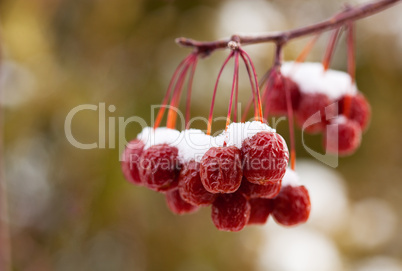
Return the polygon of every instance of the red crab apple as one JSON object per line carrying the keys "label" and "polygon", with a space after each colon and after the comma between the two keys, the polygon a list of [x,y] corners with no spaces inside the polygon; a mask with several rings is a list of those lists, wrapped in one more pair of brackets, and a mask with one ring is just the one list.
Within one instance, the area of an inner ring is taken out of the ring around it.
{"label": "red crab apple", "polygon": [[269,182],[265,184],[262,185],[249,182],[244,176],[242,182],[242,183],[239,189],[239,190],[245,197],[249,199],[258,198],[268,198],[266,199],[274,198],[280,192],[281,186],[281,180],[276,182]]}
{"label": "red crab apple", "polygon": [[166,201],[169,208],[173,213],[178,214],[187,214],[192,213],[198,210],[200,208],[197,206],[189,203],[182,198],[180,194],[178,189],[174,189],[169,191],[168,191],[165,196],[166,196]]}
{"label": "red crab apple", "polygon": [[212,212],[211,214],[214,225],[220,230],[225,231],[240,231],[245,227],[248,222],[250,215],[250,205],[246,198],[240,193],[237,192],[229,194],[222,194],[218,195],[212,205]]}
{"label": "red crab apple", "polygon": [[[304,93],[301,98],[298,110],[297,110],[295,115],[296,119],[296,123],[306,132],[311,133],[318,133],[324,131],[327,123],[327,116],[330,117],[336,116],[337,110],[335,106],[330,106],[331,102],[327,95],[320,93],[314,93],[312,94],[308,93]],[[318,113],[317,118],[313,116]]]}
{"label": "red crab apple", "polygon": [[[298,85],[289,78],[284,76],[279,72],[277,70],[273,70],[270,77],[272,81],[272,87],[268,91],[267,96],[265,96],[269,99],[265,102],[270,105],[269,109],[272,114],[277,115],[286,115],[288,111],[287,110],[287,100],[286,91],[289,91],[291,102],[292,108],[294,111],[297,110],[300,102],[301,95],[299,90]],[[269,86],[270,82],[266,85]]]}
{"label": "red crab apple", "polygon": [[192,204],[196,205],[200,205],[204,206],[209,205],[215,200],[216,195],[209,192],[205,189],[201,181],[200,174],[200,163],[192,160],[184,164],[179,177],[179,191],[182,198],[186,201]]}
{"label": "red crab apple", "polygon": [[[359,92],[355,95],[346,95],[342,97],[339,101],[339,114],[342,114],[346,116],[350,119],[356,121],[359,125],[363,132],[367,127],[370,119],[371,111],[370,105],[362,93]],[[346,112],[346,106],[348,103],[349,112]]]}
{"label": "red crab apple", "polygon": [[277,197],[273,199],[273,209],[272,214],[275,220],[280,224],[287,226],[291,226],[306,222],[309,216],[311,207],[310,201],[309,194],[307,190],[304,186],[299,186],[287,185],[283,186],[280,192]]}
{"label": "red crab apple", "polygon": [[289,158],[289,152],[285,140],[278,134],[274,132],[262,131],[249,138],[244,140],[241,148],[243,159],[243,173],[247,180],[256,184],[265,184],[278,182],[282,179],[285,173]]}
{"label": "red crab apple", "polygon": [[254,199],[250,199],[249,202],[251,208],[249,222],[248,220],[248,225],[255,224],[265,224],[269,216],[269,215],[272,211],[272,199],[256,198]]}
{"label": "red crab apple", "polygon": [[143,184],[142,183],[139,173],[138,166],[139,161],[145,145],[144,144],[141,140],[136,139],[129,142],[124,150],[121,163],[122,171],[126,179],[132,183],[139,185]]}
{"label": "red crab apple", "polygon": [[324,140],[325,149],[330,153],[338,154],[343,156],[353,154],[359,146],[361,142],[361,130],[359,125],[356,121],[350,120],[342,116],[341,116],[333,120],[332,120],[325,133]]}
{"label": "red crab apple", "polygon": [[163,192],[173,189],[177,186],[179,173],[180,171],[180,166],[178,158],[178,148],[165,144],[157,144],[159,145],[154,145],[144,150],[141,156],[139,163],[139,171],[142,182],[145,186],[151,189],[156,191]]}
{"label": "red crab apple", "polygon": [[234,146],[229,146],[227,147],[212,147],[206,152],[202,158],[200,166],[200,175],[201,181],[206,190],[212,193],[233,193],[240,187],[242,178],[241,155],[240,150]]}

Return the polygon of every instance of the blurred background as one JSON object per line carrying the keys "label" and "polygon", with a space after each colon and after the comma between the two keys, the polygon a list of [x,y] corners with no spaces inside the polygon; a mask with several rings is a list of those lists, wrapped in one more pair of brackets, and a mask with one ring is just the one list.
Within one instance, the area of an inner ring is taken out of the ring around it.
{"label": "blurred background", "polygon": [[[175,216],[167,208],[162,195],[131,185],[125,181],[120,171],[118,141],[106,134],[106,147],[87,150],[77,149],[67,141],[64,129],[65,118],[72,108],[84,104],[114,106],[114,110],[106,110],[106,120],[112,118],[117,132],[118,117],[138,116],[150,123],[152,105],[160,103],[175,67],[190,51],[175,44],[174,39],[181,36],[202,40],[212,40],[231,36],[236,33],[253,33],[284,30],[309,24],[326,18],[340,10],[344,1],[332,0],[219,1],[97,0],[1,0],[0,5],[0,22],[2,58],[0,75],[3,148],[3,177],[7,183],[13,270],[36,271],[58,270],[62,271],[157,270],[204,270],[209,271],[222,270],[323,271],[328,270],[387,271],[402,270],[402,149],[401,144],[402,116],[402,4],[356,23],[357,83],[372,105],[372,124],[364,135],[361,147],[354,155],[340,159],[338,168],[333,169],[313,159],[304,149],[298,132],[297,143],[298,158],[297,169],[303,182],[311,192],[312,206],[311,219],[304,226],[288,229],[277,226],[271,218],[265,226],[251,226],[238,233],[219,232],[211,223],[209,207],[189,216]],[[199,62],[194,80],[192,116],[207,116],[214,82],[227,51],[220,51]],[[99,111],[84,110],[78,113],[72,122],[73,135],[79,141],[85,143],[99,142]],[[274,46],[266,44],[244,47],[253,59],[260,77],[271,65]],[[333,68],[346,70],[346,47],[342,37],[332,63]],[[301,38],[288,44],[285,51],[285,59],[293,60],[310,38]],[[308,61],[321,61],[328,39],[328,33],[322,36],[309,56]],[[221,91],[215,111],[216,116],[225,116],[228,91]],[[130,124],[122,132],[129,140],[141,131],[139,125]],[[306,141],[310,147],[322,151],[321,136],[309,136]],[[241,101],[246,102],[249,96],[248,81],[240,78]],[[230,89],[232,67],[221,80],[221,89]],[[286,121],[276,128],[286,137],[288,132]],[[213,128],[222,129],[223,122]],[[354,0],[351,4],[367,2]]]}

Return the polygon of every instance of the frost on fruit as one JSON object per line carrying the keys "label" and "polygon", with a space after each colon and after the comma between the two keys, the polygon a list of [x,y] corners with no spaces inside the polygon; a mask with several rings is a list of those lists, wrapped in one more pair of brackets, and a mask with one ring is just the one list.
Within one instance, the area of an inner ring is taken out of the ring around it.
{"label": "frost on fruit", "polygon": [[289,62],[284,62],[281,67],[281,72],[295,82],[298,86],[302,96],[305,94],[322,94],[328,97],[329,100],[334,101],[342,97],[343,95],[356,93],[357,89],[349,74],[341,71],[329,69],[325,71],[322,63],[307,62],[303,63]]}
{"label": "frost on fruit", "polygon": [[[282,50],[288,40],[296,36],[288,35],[291,31],[267,40],[276,41],[274,64],[260,80],[252,60],[242,46],[242,36],[234,35],[229,41],[202,42],[185,39],[175,40],[180,44],[194,49],[178,66],[174,72],[152,127],[145,127],[124,151],[121,166],[124,175],[130,182],[165,194],[168,207],[173,213],[180,214],[192,213],[202,207],[210,207],[212,221],[217,229],[225,231],[240,231],[247,225],[264,224],[271,215],[279,225],[293,226],[307,221],[311,207],[308,191],[301,183],[295,170],[296,154],[294,125],[304,133],[322,133],[324,152],[337,155],[352,155],[360,145],[362,132],[367,128],[371,112],[369,103],[356,86],[353,39],[353,21],[349,20],[347,25],[334,25],[334,20],[323,21],[327,29],[335,27],[322,63],[303,62],[316,39],[306,47],[294,62],[282,62]],[[229,53],[220,68],[212,93],[210,109],[205,130],[191,128],[191,95],[194,76],[198,61],[211,54],[217,49],[228,49]],[[212,127],[215,123],[213,112],[222,73],[229,63],[233,63],[234,68],[225,126],[212,136]],[[338,35],[341,28],[345,28],[347,35],[348,73],[329,68]],[[266,122],[271,115],[288,117],[290,150],[283,137]],[[243,104],[239,102],[239,67],[243,65],[249,80],[250,97],[241,116],[237,115],[243,110]],[[177,107],[182,103],[181,96],[185,90],[186,97],[184,118],[179,122],[184,125],[180,130],[176,130],[178,115]],[[319,24],[315,34],[321,34],[323,26]],[[253,111],[252,119],[248,122],[249,111]],[[243,37],[249,45],[252,37]],[[161,125],[166,112],[166,126]]]}
{"label": "frost on fruit", "polygon": [[240,187],[241,181],[243,175],[241,163],[241,152],[236,146],[229,146],[227,147],[213,147],[208,150],[203,157],[200,166],[200,177],[205,189],[212,193],[233,193]]}
{"label": "frost on fruit", "polygon": [[144,185],[149,188],[153,190],[162,192],[167,191],[176,187],[180,170],[180,165],[178,159],[178,152],[177,148],[171,146],[166,144],[159,144],[144,150],[140,158],[139,165],[139,171],[141,180]]}
{"label": "frost on fruit", "polygon": [[289,155],[288,149],[285,141],[279,134],[270,132],[260,132],[250,138],[248,138],[243,142],[242,149],[243,163],[244,167],[243,169],[245,178],[252,183],[264,185],[264,184],[278,182],[283,178],[288,163]]}

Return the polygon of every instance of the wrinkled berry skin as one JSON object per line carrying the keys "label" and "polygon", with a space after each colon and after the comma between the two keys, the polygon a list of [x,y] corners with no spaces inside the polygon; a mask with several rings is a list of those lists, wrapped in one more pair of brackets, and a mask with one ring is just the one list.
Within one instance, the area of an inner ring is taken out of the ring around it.
{"label": "wrinkled berry skin", "polygon": [[142,182],[139,174],[138,165],[142,153],[145,145],[144,144],[141,140],[136,139],[131,141],[127,144],[122,156],[123,157],[121,163],[122,171],[125,177],[128,181],[137,185],[142,185]]}
{"label": "wrinkled berry skin", "polygon": [[242,183],[239,189],[239,192],[243,193],[244,196],[249,199],[258,198],[262,198],[271,199],[277,196],[280,191],[281,187],[281,180],[276,182],[269,182],[263,185],[251,183],[247,179],[243,177]]}
{"label": "wrinkled berry skin", "polygon": [[257,224],[264,224],[266,223],[269,216],[273,209],[272,199],[254,198],[256,199],[250,199],[249,202],[251,208],[249,222],[248,220],[248,225]]}
{"label": "wrinkled berry skin", "polygon": [[179,173],[180,171],[180,166],[178,158],[178,150],[176,147],[170,146],[166,144],[161,144],[159,145],[155,145],[143,151],[138,166],[141,179],[143,184],[147,187],[153,190],[161,192],[165,192],[177,187]]}
{"label": "wrinkled berry skin", "polygon": [[195,205],[193,205],[184,200],[181,196],[178,190],[179,189],[174,189],[167,192],[166,193],[166,199],[167,205],[172,212],[179,215],[183,214],[187,214],[195,212],[199,209],[199,207]]}
{"label": "wrinkled berry skin", "polygon": [[226,231],[231,231],[233,232],[242,230],[248,222],[250,215],[250,205],[246,198],[240,193],[236,193],[226,194],[222,194],[217,197],[212,205],[212,211],[211,215],[213,223],[219,230]]}
{"label": "wrinkled berry skin", "polygon": [[183,165],[179,178],[179,191],[182,198],[186,201],[194,205],[198,205],[205,206],[209,205],[213,202],[217,195],[209,192],[205,189],[201,181],[200,174],[200,163],[191,160]]}
{"label": "wrinkled berry skin", "polygon": [[361,131],[360,127],[358,123],[352,120],[344,119],[346,120],[336,125],[329,125],[325,134],[324,139],[324,144],[325,148],[328,153],[337,154],[344,156],[353,154],[360,145],[361,141]]}
{"label": "wrinkled berry skin", "polygon": [[241,153],[239,149],[234,146],[230,146],[228,147],[212,147],[206,152],[202,158],[200,166],[200,175],[202,184],[207,191],[211,193],[233,193],[240,187],[242,178]]}
{"label": "wrinkled berry skin", "polygon": [[280,224],[287,226],[291,226],[306,222],[309,216],[311,207],[309,195],[307,189],[303,186],[294,186],[288,185],[283,187],[277,197],[273,201],[273,208],[272,215],[276,221]]}
{"label": "wrinkled berry skin", "polygon": [[279,134],[271,132],[264,131],[258,133],[252,137],[244,140],[241,149],[243,160],[243,174],[249,182],[257,184],[265,184],[277,182],[281,180],[285,173],[289,158],[289,152],[285,141]]}
{"label": "wrinkled berry skin", "polygon": [[[332,102],[327,95],[319,93],[309,94],[304,93],[300,101],[299,107],[295,115],[296,122],[305,132],[314,134],[324,131],[327,123],[327,119],[331,118],[337,115],[337,106],[329,106]],[[310,118],[318,112],[319,112],[319,116],[316,120],[314,116],[311,120]],[[312,123],[308,122],[312,121]]]}
{"label": "wrinkled berry skin", "polygon": [[[370,105],[362,93],[359,92],[355,95],[346,95],[342,97],[339,101],[339,113],[344,115],[348,118],[357,122],[363,132],[367,128],[370,120],[371,113],[371,109]],[[349,104],[349,110],[347,113],[344,105]]]}
{"label": "wrinkled berry skin", "polygon": [[[299,105],[301,96],[300,91],[297,84],[290,79],[291,78],[286,77],[281,74],[276,70],[272,70],[271,78],[272,82],[272,88],[268,90],[269,92],[267,95],[267,100],[266,102],[269,107],[270,112],[275,115],[287,115],[287,101],[286,90],[288,90],[290,95],[292,107],[293,111],[297,110]],[[267,84],[270,85],[269,81]]]}

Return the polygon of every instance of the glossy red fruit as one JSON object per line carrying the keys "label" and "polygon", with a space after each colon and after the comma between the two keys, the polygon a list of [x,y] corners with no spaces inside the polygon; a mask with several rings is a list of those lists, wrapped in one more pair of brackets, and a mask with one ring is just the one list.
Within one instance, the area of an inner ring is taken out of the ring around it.
{"label": "glossy red fruit", "polygon": [[352,120],[347,119],[343,117],[338,118],[333,120],[327,128],[324,138],[324,144],[325,148],[328,153],[338,154],[343,156],[345,155],[349,155],[355,152],[360,145],[361,141],[361,131],[360,127],[358,123]]}
{"label": "glossy red fruit", "polygon": [[178,158],[178,150],[176,147],[170,146],[166,144],[162,144],[158,145],[154,145],[143,151],[138,166],[141,180],[144,185],[149,188],[156,191],[163,192],[168,191],[176,187],[177,187],[179,173],[180,171],[180,166]]}
{"label": "glossy red fruit", "polygon": [[178,189],[174,189],[169,191],[166,193],[166,201],[169,208],[173,213],[181,215],[181,214],[185,214],[192,213],[198,210],[199,208],[198,206],[194,205],[191,204],[184,200],[181,196]]}
{"label": "glossy red fruit", "polygon": [[250,217],[248,223],[248,225],[255,224],[265,224],[268,218],[270,213],[272,212],[273,208],[272,200],[270,199],[256,198],[254,199],[250,199],[249,202],[251,208]]}
{"label": "glossy red fruit", "polygon": [[200,167],[200,163],[191,160],[183,165],[179,178],[179,191],[182,198],[186,201],[194,205],[200,205],[204,206],[209,205],[213,202],[216,197],[216,194],[213,194],[207,191],[202,184],[199,172]]}
{"label": "glossy red fruit", "polygon": [[265,184],[277,182],[281,180],[285,173],[289,158],[289,152],[285,141],[278,133],[264,131],[258,133],[252,137],[244,140],[242,146],[241,150],[243,158],[243,173],[248,181],[257,184]]}
{"label": "glossy red fruit", "polygon": [[318,133],[324,131],[327,123],[327,119],[331,118],[337,115],[337,106],[330,106],[332,102],[327,95],[319,93],[309,94],[311,93],[304,93],[301,98],[298,110],[297,110],[295,115],[296,119],[296,123],[306,132],[311,133]]}
{"label": "glossy red fruit", "polygon": [[[269,92],[266,97],[268,98],[266,102],[269,106],[270,112],[275,115],[287,115],[287,101],[286,90],[288,90],[290,95],[292,107],[293,111],[297,110],[299,105],[301,96],[300,91],[297,84],[289,78],[282,75],[277,70],[273,70],[270,79],[272,83],[272,87],[268,90]],[[266,85],[269,86],[270,82]]]}
{"label": "glossy red fruit", "polygon": [[200,166],[200,173],[201,181],[205,189],[211,193],[233,193],[240,187],[242,178],[241,153],[239,149],[234,146],[230,146],[228,147],[212,147],[206,152],[202,158]]}
{"label": "glossy red fruit", "polygon": [[121,163],[122,171],[126,179],[131,182],[138,185],[141,185],[142,183],[139,173],[138,166],[139,161],[145,145],[144,144],[141,140],[136,139],[131,141],[127,144],[127,145],[123,153]]}
{"label": "glossy red fruit", "polygon": [[249,199],[256,198],[265,198],[270,199],[276,197],[280,191],[281,187],[281,180],[276,182],[270,182],[263,185],[251,183],[247,179],[243,177],[242,183],[239,189],[239,192],[243,193],[244,196]]}
{"label": "glossy red fruit", "polygon": [[246,198],[240,193],[236,193],[226,194],[222,194],[217,197],[212,205],[212,212],[211,214],[213,223],[219,230],[226,231],[239,231],[243,229],[248,222],[250,215],[250,205]]}
{"label": "glossy red fruit", "polygon": [[[343,114],[348,118],[357,122],[363,132],[368,126],[371,114],[371,109],[369,104],[363,94],[359,92],[355,95],[346,95],[340,99],[339,104],[339,114]],[[346,106],[349,103],[348,112],[346,112]]]}
{"label": "glossy red fruit", "polygon": [[275,220],[280,224],[287,226],[291,226],[306,222],[309,216],[311,207],[310,201],[309,194],[307,190],[304,186],[296,186],[288,185],[283,187],[277,197],[273,199],[273,209],[272,214]]}

